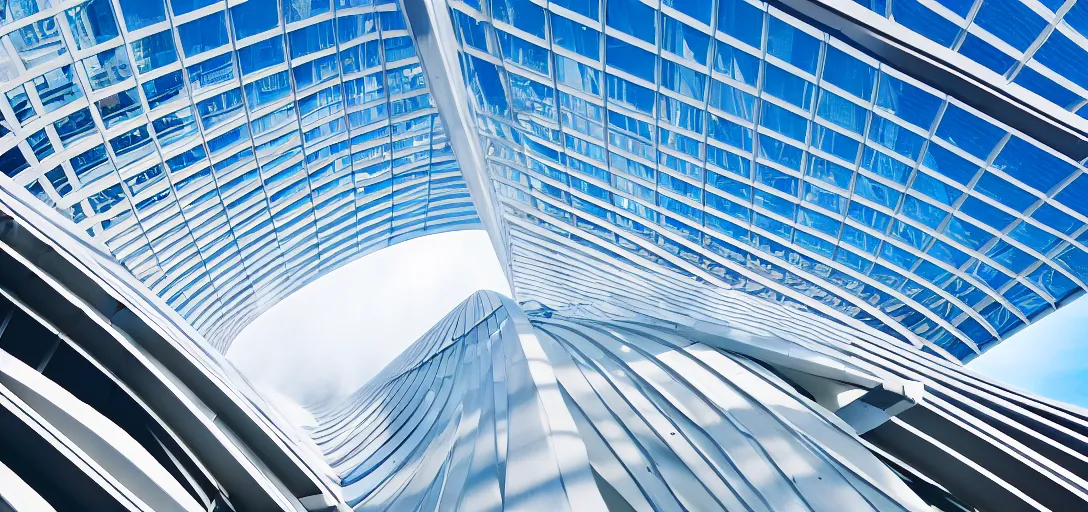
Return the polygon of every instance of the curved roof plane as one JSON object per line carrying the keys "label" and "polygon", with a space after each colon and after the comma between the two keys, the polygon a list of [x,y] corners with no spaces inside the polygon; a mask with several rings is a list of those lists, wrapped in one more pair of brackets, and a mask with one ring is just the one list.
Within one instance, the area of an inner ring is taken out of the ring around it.
{"label": "curved roof plane", "polygon": [[435,1],[313,0],[26,0],[0,11],[1,169],[17,183],[73,220],[223,351],[242,326],[291,291],[359,255],[422,234],[461,228],[488,228],[520,300],[577,302],[586,296],[623,302],[625,289],[592,290],[587,282],[623,283],[616,268],[640,269],[639,283],[703,282],[804,308],[856,325],[866,325],[954,360],[966,361],[1084,291],[1088,282],[1088,179],[1085,174],[1088,86],[1070,57],[1088,49],[1078,4],[1008,0],[961,2],[783,0],[780,7],[749,0],[551,0]]}
{"label": "curved roof plane", "polygon": [[[765,2],[740,0],[643,2],[639,0],[609,0],[602,2],[502,0],[489,5],[449,1],[447,10],[482,149],[510,241],[515,291],[519,300],[586,296],[574,270],[545,271],[558,247],[646,267],[796,305],[856,324],[865,324],[944,356],[964,362],[1080,293],[1088,280],[1085,223],[1088,213],[1088,180],[1078,152],[1086,139],[1077,126],[1042,117],[1019,117],[1021,104],[973,74],[973,68],[951,69],[931,59],[917,36],[906,50],[859,20],[830,17],[829,4],[851,12],[847,1],[787,1],[812,13],[792,15]],[[913,77],[888,62],[913,70],[933,70]],[[611,297],[624,296],[627,288],[609,288]],[[982,0],[981,13],[998,0]]]}
{"label": "curved roof plane", "polygon": [[28,0],[4,3],[0,15],[0,86],[3,90],[0,169],[87,232],[222,351],[242,327],[281,298],[328,271],[369,252],[423,234],[479,226],[400,10],[395,2],[338,2],[335,14],[329,2],[225,1],[193,0],[92,0],[80,2]]}

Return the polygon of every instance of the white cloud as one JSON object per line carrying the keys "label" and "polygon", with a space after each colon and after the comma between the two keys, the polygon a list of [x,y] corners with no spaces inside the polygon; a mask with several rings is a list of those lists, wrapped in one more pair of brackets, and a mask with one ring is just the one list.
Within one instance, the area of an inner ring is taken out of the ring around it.
{"label": "white cloud", "polygon": [[509,295],[508,286],[486,232],[477,230],[436,234],[401,243],[369,255],[332,272],[292,294],[265,313],[244,330],[231,346],[228,356],[257,388],[268,394],[281,394],[303,403],[352,392],[368,380],[412,342],[416,340],[455,306],[476,290],[487,289]]}

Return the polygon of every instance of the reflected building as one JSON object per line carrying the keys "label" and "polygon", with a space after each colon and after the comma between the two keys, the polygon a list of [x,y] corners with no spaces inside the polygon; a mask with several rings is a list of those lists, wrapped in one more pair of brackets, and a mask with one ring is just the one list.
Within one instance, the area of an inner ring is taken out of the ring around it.
{"label": "reflected building", "polygon": [[[401,0],[27,0],[0,5],[0,212],[0,423],[0,502],[16,510],[429,510],[433,509],[784,510],[1069,510],[1088,502],[1088,426],[1084,410],[1002,386],[963,365],[1088,289],[1088,79],[1078,67],[1088,48],[1080,2],[847,2],[836,0],[551,0]],[[367,385],[345,398],[309,406],[317,426],[303,429],[283,419],[224,358],[237,332],[284,297],[333,269],[400,241],[461,228],[486,230],[511,285],[513,299],[483,291],[468,298]]]}

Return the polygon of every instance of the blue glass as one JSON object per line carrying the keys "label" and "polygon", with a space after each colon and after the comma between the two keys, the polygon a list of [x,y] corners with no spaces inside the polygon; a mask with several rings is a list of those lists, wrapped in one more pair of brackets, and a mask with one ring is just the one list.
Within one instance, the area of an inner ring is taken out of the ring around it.
{"label": "blue glass", "polygon": [[288,40],[290,51],[290,57],[294,59],[332,47],[335,43],[335,34],[331,20],[302,28],[288,33]]}
{"label": "blue glass", "polygon": [[153,109],[178,97],[184,88],[181,70],[171,73],[169,73],[145,83],[141,84],[149,108]]}
{"label": "blue glass", "polygon": [[83,92],[76,79],[72,65],[66,65],[48,72],[32,80],[35,89],[43,105],[45,113],[52,112],[83,97]]}
{"label": "blue glass", "polygon": [[55,129],[63,145],[68,146],[92,134],[96,129],[89,109],[81,109],[53,123]]}
{"label": "blue glass", "polygon": [[80,49],[86,49],[117,37],[119,33],[110,0],[90,0],[78,6],[65,10],[68,23],[77,46]]}
{"label": "blue glass", "polygon": [[1008,44],[1021,51],[1025,51],[1042,31],[1047,26],[1047,22],[1026,5],[1018,0],[984,0],[974,19],[975,23]]}
{"label": "blue glass", "polygon": [[[510,62],[543,75],[549,75],[550,53],[546,49],[518,37],[502,31],[497,31],[500,45],[505,59]],[[385,45],[387,62],[410,56],[402,53],[394,55],[389,54],[391,41],[387,39]],[[404,47],[411,48],[411,38],[404,37]],[[638,50],[644,55],[650,55],[644,51]],[[632,66],[633,62],[628,62],[627,66]],[[653,73],[652,65],[648,72]],[[615,38],[609,38],[611,48],[611,41]],[[635,48],[628,45],[622,43],[630,48]],[[635,54],[628,54],[630,58]]]}
{"label": "blue glass", "polygon": [[806,182],[804,188],[803,200],[822,207],[840,215],[845,215],[848,202],[843,196]]}
{"label": "blue glass", "polygon": [[818,157],[811,157],[806,171],[806,175],[846,190],[850,189],[854,174],[853,170],[823,159]]}
{"label": "blue glass", "polygon": [[917,33],[945,47],[951,47],[961,31],[957,25],[934,12],[917,0],[898,0],[892,2],[892,17],[899,23]]}
{"label": "blue glass", "polygon": [[1082,87],[1088,87],[1088,70],[1078,64],[1083,59],[1088,58],[1088,51],[1066,36],[1059,31],[1053,31],[1046,41],[1034,54],[1035,60]]}
{"label": "blue glass", "polygon": [[806,119],[781,107],[768,102],[762,104],[761,120],[760,124],[797,141],[803,143],[806,139],[808,123]]}
{"label": "blue glass", "polygon": [[876,181],[862,175],[858,175],[855,182],[854,191],[859,196],[891,209],[895,208],[902,194],[899,192]]}
{"label": "blue glass", "polygon": [[[722,110],[727,113],[750,121],[754,120],[756,101],[755,96],[738,89],[715,80],[711,80],[711,91],[709,105]],[[664,67],[666,62],[662,62]]]}
{"label": "blue glass", "polygon": [[782,192],[790,196],[796,197],[799,191],[798,178],[768,166],[764,165],[757,165],[755,169],[755,180]]}
{"label": "blue glass", "polygon": [[815,97],[816,85],[792,73],[771,64],[766,64],[764,71],[764,91],[776,97],[787,101],[792,104],[805,110],[811,110]]}
{"label": "blue glass", "polygon": [[[1059,193],[1054,196],[1057,201],[1077,212],[1083,215],[1088,215],[1088,175],[1082,174],[1062,189]],[[1061,222],[1060,226],[1070,225],[1070,222]],[[1053,216],[1057,217],[1059,216],[1056,212]],[[1036,217],[1040,214],[1037,210]]]}
{"label": "blue glass", "polygon": [[879,116],[873,116],[868,133],[868,139],[909,159],[913,160],[917,159],[925,141],[923,137],[897,125],[892,121]]}
{"label": "blue glass", "polygon": [[[959,52],[966,57],[978,63],[999,74],[1004,75],[1010,68],[1016,64],[1016,60],[973,34],[968,33],[960,47]],[[1024,70],[1029,69],[1025,67]]]}
{"label": "blue glass", "polygon": [[25,67],[29,69],[50,62],[63,55],[68,51],[61,37],[61,32],[58,24],[54,18],[47,18],[19,28],[11,33],[8,37],[23,63]]}
{"label": "blue glass", "polygon": [[706,94],[706,84],[708,80],[707,75],[703,74],[681,65],[666,60],[662,60],[661,65],[661,83],[662,87],[699,101],[703,101]]}
{"label": "blue glass", "polygon": [[21,123],[26,121],[36,116],[37,114],[27,95],[25,86],[21,85],[5,93],[9,103],[14,112],[17,120]]}
{"label": "blue glass", "polygon": [[141,73],[146,73],[173,63],[179,59],[176,51],[172,32],[167,30],[143,38],[130,44],[131,53],[137,69]]}
{"label": "blue glass", "polygon": [[942,261],[955,268],[960,268],[971,259],[971,256],[951,245],[937,239],[926,253]]}
{"label": "blue glass", "polygon": [[1030,318],[1049,307],[1049,303],[1037,294],[1022,284],[1018,283],[1005,292],[1004,297],[1025,315]]}
{"label": "blue glass", "polygon": [[978,170],[979,166],[936,144],[931,143],[922,161],[923,165],[961,184],[966,185],[971,181]]}
{"label": "blue glass", "polygon": [[960,206],[960,210],[990,226],[999,231],[1004,229],[1014,218],[1014,217],[972,196],[966,199]]}
{"label": "blue glass", "polygon": [[553,41],[555,45],[595,60],[600,60],[600,32],[564,17],[552,14],[551,17]]}
{"label": "blue glass", "polygon": [[1024,66],[1013,81],[1018,84],[1065,109],[1071,109],[1082,104],[1084,100],[1081,96],[1058,84],[1034,70],[1029,66]]}
{"label": "blue glass", "polygon": [[283,63],[285,59],[282,36],[277,36],[239,49],[237,53],[240,68],[243,76]]}
{"label": "blue glass", "polygon": [[868,113],[867,109],[826,90],[821,88],[818,111],[817,112],[820,117],[852,132],[862,135]]}
{"label": "blue glass", "polygon": [[866,146],[861,163],[863,168],[872,172],[877,175],[901,184],[905,184],[911,173],[911,167],[896,160],[887,155]]}
{"label": "blue glass", "polygon": [[716,49],[713,65],[715,70],[735,80],[754,86],[759,78],[760,60],[756,57],[719,41],[714,45]]}
{"label": "blue glass", "polygon": [[1008,234],[1009,237],[1038,252],[1045,255],[1052,249],[1057,246],[1060,240],[1055,236],[1041,229],[1024,222],[1020,222]]}
{"label": "blue glass", "polygon": [[976,250],[980,248],[993,237],[989,233],[969,222],[956,217],[952,217],[944,229],[944,233],[957,242],[970,249]]}
{"label": "blue glass", "polygon": [[1015,274],[1021,273],[1030,265],[1036,261],[1034,257],[1026,253],[1003,241],[999,241],[985,253],[987,256]]}
{"label": "blue glass", "polygon": [[554,0],[552,3],[592,19],[599,20],[599,3],[595,1],[575,0]]}
{"label": "blue glass", "polygon": [[185,14],[202,8],[217,3],[218,0],[170,0],[173,13],[176,16]]}
{"label": "blue glass", "polygon": [[764,13],[756,7],[741,0],[720,0],[718,8],[718,30],[719,30],[754,48],[762,48],[762,34]]}
{"label": "blue glass", "polygon": [[[1067,24],[1082,35],[1088,34],[1088,6],[1078,3],[1073,5],[1066,13],[1062,19]],[[1043,2],[1055,12],[1063,4],[1056,1],[1058,0],[1049,0],[1049,2]]]}
{"label": "blue glass", "polygon": [[937,229],[947,214],[945,210],[909,195],[904,200],[902,213],[908,217],[932,228]]}
{"label": "blue glass", "polygon": [[1041,289],[1045,291],[1057,301],[1063,300],[1073,292],[1078,289],[1077,285],[1070,279],[1050,266],[1044,264],[1039,267],[1028,275],[1027,279]]}
{"label": "blue glass", "polygon": [[107,129],[113,126],[135,117],[141,114],[143,110],[138,91],[134,88],[114,94],[96,102],[96,106],[98,109],[104,125]]}
{"label": "blue glass", "polygon": [[618,39],[613,37],[607,37],[606,44],[607,59],[608,65],[650,82],[655,82],[655,70],[653,65],[646,64],[657,60],[655,55]]}
{"label": "blue glass", "polygon": [[246,2],[230,7],[230,13],[235,39],[239,40],[276,28],[279,24],[279,19],[276,0],[246,0]]}
{"label": "blue glass", "polygon": [[1077,277],[1083,282],[1088,276],[1088,254],[1074,246],[1070,245],[1060,251],[1058,255],[1054,256],[1053,260],[1072,275]]}
{"label": "blue glass", "polygon": [[615,0],[606,2],[607,8],[607,25],[651,44],[656,44],[657,13],[655,9],[637,0]]}
{"label": "blue glass", "polygon": [[1042,203],[1031,216],[1047,226],[1057,230],[1066,234],[1071,234],[1083,225],[1073,217],[1061,211],[1057,208],[1047,203]]}
{"label": "blue glass", "polygon": [[282,11],[286,22],[290,23],[313,17],[330,11],[331,7],[330,0],[282,0]]}
{"label": "blue glass", "polygon": [[875,254],[881,242],[880,238],[869,234],[852,226],[844,224],[842,231],[842,241],[847,243],[870,254]]}
{"label": "blue glass", "polygon": [[123,16],[127,30],[131,32],[166,20],[165,6],[163,0],[120,0],[120,10]]}
{"label": "blue glass", "polygon": [[1000,335],[1004,335],[1023,323],[1004,307],[995,302],[986,307],[980,312],[983,316],[997,331]]}
{"label": "blue glass", "polygon": [[543,8],[527,0],[490,0],[492,17],[496,20],[504,22],[542,39],[546,37],[545,31],[546,27],[545,12]]}
{"label": "blue glass", "polygon": [[226,29],[225,15],[222,11],[181,24],[177,27],[178,35],[180,39],[183,52],[185,56],[190,57],[221,47],[229,42],[229,36]]}
{"label": "blue glass", "polygon": [[49,140],[48,136],[44,130],[40,130],[27,137],[27,141],[36,158],[40,161],[55,152]]}
{"label": "blue glass", "polygon": [[695,62],[704,65],[708,63],[708,58],[711,38],[708,34],[687,25],[668,16],[663,16],[662,41],[661,46],[662,50]]}
{"label": "blue glass", "polygon": [[810,144],[814,147],[852,163],[856,160],[861,143],[854,139],[839,132],[816,123],[812,125],[812,132]]}
{"label": "blue glass", "polygon": [[979,159],[986,160],[997,142],[1004,136],[1005,132],[996,126],[979,118],[956,105],[949,105],[944,113],[940,124],[935,135],[947,141]]}
{"label": "blue glass", "polygon": [[759,157],[766,159],[795,170],[801,170],[801,166],[804,152],[803,150],[773,137],[759,133]]}
{"label": "blue glass", "polygon": [[810,74],[815,74],[818,62],[822,44],[819,40],[779,19],[770,16],[767,53],[783,60]]}
{"label": "blue glass", "polygon": [[980,192],[984,195],[1004,204],[1015,210],[1023,211],[1036,202],[1037,198],[1026,191],[1015,186],[1003,179],[996,176],[989,172],[983,172],[975,186],[975,190]]}
{"label": "blue glass", "polygon": [[226,53],[206,60],[186,68],[193,91],[197,91],[217,85],[226,82],[234,80],[235,77],[233,60],[234,54],[230,53]]}
{"label": "blue glass", "polygon": [[994,168],[1004,171],[1018,180],[1042,192],[1047,193],[1058,183],[1074,172],[1075,167],[1022,139],[1014,136],[1006,144],[993,163]]}
{"label": "blue glass", "polygon": [[833,46],[829,46],[826,52],[826,60],[824,66],[824,80],[865,101],[871,100],[877,74],[876,69],[869,65]]}
{"label": "blue glass", "polygon": [[[796,218],[798,223],[812,228],[832,237],[836,237],[842,225],[839,220],[825,214],[803,207],[798,207],[796,214]],[[830,257],[834,246],[829,244],[827,250],[826,256]],[[809,248],[819,244],[814,240],[821,240],[813,237],[814,241],[809,243]],[[801,234],[801,231],[796,232]]]}

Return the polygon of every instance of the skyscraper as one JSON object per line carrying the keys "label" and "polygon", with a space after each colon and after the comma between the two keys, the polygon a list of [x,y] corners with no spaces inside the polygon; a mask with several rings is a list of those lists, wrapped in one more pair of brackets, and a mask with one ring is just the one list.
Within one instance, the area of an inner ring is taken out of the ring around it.
{"label": "skyscraper", "polygon": [[[1088,289],[1088,115],[1088,79],[1081,70],[1088,34],[1079,4],[1022,0],[847,2],[839,0],[359,1],[349,0],[26,0],[0,10],[0,171],[2,328],[4,440],[0,440],[0,498],[17,510],[120,509],[586,509],[633,510],[1078,509],[1088,501],[1088,426],[1085,411],[1002,386],[961,365]],[[466,300],[371,382],[344,400],[310,405],[319,425],[306,433],[283,420],[223,357],[239,330],[289,293],[353,259],[410,238],[457,229],[486,229],[513,290],[513,299],[482,291]]]}

